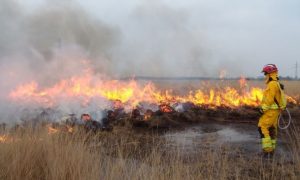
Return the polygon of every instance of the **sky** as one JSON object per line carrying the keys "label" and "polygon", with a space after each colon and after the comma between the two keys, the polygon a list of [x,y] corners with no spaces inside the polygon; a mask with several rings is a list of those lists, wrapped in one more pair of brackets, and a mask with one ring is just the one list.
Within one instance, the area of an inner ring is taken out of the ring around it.
{"label": "sky", "polygon": [[[300,63],[300,0],[253,0],[249,1],[231,0],[138,0],[65,0],[64,2],[56,0],[20,0],[15,1],[25,14],[35,14],[32,16],[42,16],[41,11],[61,6],[63,10],[69,8],[68,3],[81,12],[87,13],[92,22],[98,21],[110,32],[110,37],[99,50],[99,55],[97,47],[86,46],[81,41],[78,45],[87,56],[95,61],[97,65],[102,66],[98,61],[105,62],[105,68],[100,68],[99,71],[108,70],[105,73],[123,76],[218,76],[221,70],[226,70],[228,76],[238,76],[242,75],[255,77],[259,76],[263,65],[270,63],[276,63],[282,76],[294,76],[296,62]],[[61,38],[70,45],[68,38]],[[92,41],[90,37],[86,37],[88,42]],[[47,19],[41,22],[47,25]],[[20,38],[24,36],[19,34]]]}

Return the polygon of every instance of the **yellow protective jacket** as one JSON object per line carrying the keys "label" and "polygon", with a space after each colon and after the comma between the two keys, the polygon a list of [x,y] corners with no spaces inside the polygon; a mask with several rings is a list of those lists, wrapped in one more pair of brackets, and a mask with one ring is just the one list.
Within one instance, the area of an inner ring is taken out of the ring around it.
{"label": "yellow protective jacket", "polygon": [[280,109],[282,110],[286,108],[286,100],[284,92],[279,82],[278,81],[278,73],[276,72],[272,72],[274,73],[267,74],[266,77],[266,81],[267,87],[264,92],[263,95],[263,97],[261,105],[262,110],[265,111],[272,109],[273,110]]}

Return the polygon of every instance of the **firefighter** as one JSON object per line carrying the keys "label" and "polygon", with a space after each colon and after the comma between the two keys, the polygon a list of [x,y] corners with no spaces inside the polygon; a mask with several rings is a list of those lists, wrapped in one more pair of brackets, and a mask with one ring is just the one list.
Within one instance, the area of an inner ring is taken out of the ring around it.
{"label": "firefighter", "polygon": [[264,90],[263,97],[261,104],[260,113],[261,111],[262,115],[259,120],[258,126],[258,130],[261,136],[261,140],[263,152],[263,157],[272,158],[276,147],[277,130],[278,122],[278,118],[282,110],[286,109],[286,103],[285,96],[283,90],[284,89],[283,85],[279,83],[278,70],[275,64],[268,64],[263,67],[262,73],[263,72],[265,76],[265,83],[267,84],[267,88]]}

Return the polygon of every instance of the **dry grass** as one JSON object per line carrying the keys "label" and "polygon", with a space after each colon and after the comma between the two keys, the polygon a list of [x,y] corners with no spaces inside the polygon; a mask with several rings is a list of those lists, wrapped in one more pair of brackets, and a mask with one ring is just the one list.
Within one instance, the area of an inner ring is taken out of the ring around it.
{"label": "dry grass", "polygon": [[[258,155],[248,154],[228,146],[222,145],[218,148],[214,148],[210,147],[201,149],[189,154],[183,153],[181,149],[170,150],[164,146],[164,140],[156,133],[146,133],[136,132],[126,129],[116,129],[112,132],[102,132],[95,134],[87,134],[79,130],[72,134],[64,133],[58,133],[50,136],[43,127],[33,130],[29,128],[22,130],[11,132],[10,135],[13,140],[5,143],[0,143],[0,179],[52,179],[56,180],[63,179],[85,179],[89,180],[98,179],[151,179],[155,180],[160,179],[300,179],[300,128],[292,126],[283,138],[290,143],[290,152],[293,157],[277,157],[273,160],[265,162]],[[164,83],[164,86],[182,90],[193,90],[203,86],[203,82],[187,82],[188,84],[181,82],[177,84]],[[283,83],[286,85],[287,93],[291,95],[299,95],[300,81],[289,81]],[[249,81],[250,86],[255,86],[264,87],[263,81]],[[228,84],[231,86],[239,86],[232,82],[221,82],[216,85],[222,87]],[[208,83],[207,86],[217,83]]]}
{"label": "dry grass", "polygon": [[124,129],[116,129],[112,132],[103,132],[96,134],[87,134],[79,130],[73,134],[68,134],[62,133],[50,135],[43,129],[33,131],[28,129],[10,134],[14,137],[14,142],[4,143],[0,144],[0,179],[81,179],[151,179],[155,180],[160,179],[300,179],[300,137],[299,129],[293,127],[291,133],[286,135],[292,142],[291,151],[293,154],[293,159],[285,159],[285,157],[279,157],[273,161],[263,163],[259,156],[251,156],[230,147],[222,146],[218,148],[204,148],[188,155],[182,155],[181,148],[171,151],[163,146],[165,142],[155,133],[138,133]]}

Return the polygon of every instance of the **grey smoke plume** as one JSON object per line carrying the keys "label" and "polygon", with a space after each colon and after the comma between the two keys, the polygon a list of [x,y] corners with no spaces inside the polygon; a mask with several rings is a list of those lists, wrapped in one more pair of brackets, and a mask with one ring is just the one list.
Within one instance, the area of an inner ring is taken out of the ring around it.
{"label": "grey smoke plume", "polygon": [[[178,0],[170,1],[166,0],[138,1],[131,0],[119,2],[115,0],[109,1],[96,1],[86,2],[81,0],[47,1],[41,6],[29,11],[14,1],[1,0],[1,24],[0,53],[1,61],[9,56],[25,56],[22,61],[30,66],[45,65],[44,71],[48,69],[48,62],[56,58],[55,53],[59,49],[73,48],[82,52],[83,56],[91,60],[97,72],[118,76],[146,75],[151,76],[217,76],[221,68],[226,70],[231,76],[248,75],[257,76],[262,65],[272,62],[278,64],[282,72],[290,73],[292,64],[300,54],[297,50],[299,39],[296,32],[299,32],[300,25],[298,20],[299,14],[297,8],[300,3],[292,0],[283,2],[278,0],[262,2],[258,0],[246,2],[233,1],[229,3],[225,0],[204,0],[183,2]],[[282,58],[290,61],[283,63]],[[120,4],[115,6],[116,1]]]}
{"label": "grey smoke plume", "polygon": [[76,6],[68,3],[69,4],[63,4],[59,6],[47,7],[47,9],[41,9],[32,16],[28,17],[26,24],[27,34],[29,35],[28,40],[33,47],[43,54],[46,59],[51,59],[51,51],[55,46],[59,48],[66,44],[77,45],[87,52],[90,57],[109,56],[108,52],[117,39],[117,31],[111,27],[92,17],[83,10]]}
{"label": "grey smoke plume", "polygon": [[0,2],[0,56],[1,78],[2,83],[7,78],[18,81],[24,82],[32,79],[33,77],[40,82],[52,82],[78,73],[82,69],[80,61],[89,59],[97,72],[105,74],[109,74],[109,67],[111,54],[111,50],[118,41],[119,37],[118,29],[110,26],[91,16],[78,6],[70,1],[59,3],[47,3],[33,12],[27,13],[22,6],[11,0],[4,0]]}
{"label": "grey smoke plume", "polygon": [[117,40],[117,30],[103,23],[99,20],[91,16],[73,2],[55,4],[49,3],[35,11],[30,13],[26,13],[23,8],[14,1],[4,0],[0,2],[1,7],[0,12],[1,32],[0,51],[2,56],[6,54],[13,54],[17,52],[27,51],[32,48],[40,53],[46,61],[51,59],[52,50],[55,48],[60,48],[65,45],[78,45],[92,56],[100,56],[107,55],[108,51]]}
{"label": "grey smoke plume", "polygon": [[[124,29],[126,29],[127,34],[124,35],[124,40],[127,46],[122,46],[121,52],[123,56],[116,58],[123,59],[123,61],[119,60],[117,65],[122,73],[132,74],[133,72],[138,75],[155,76],[197,76],[201,75],[205,76],[209,76],[207,69],[211,68],[211,63],[203,61],[206,57],[209,54],[205,48],[205,44],[200,40],[204,39],[201,33],[193,31],[194,30],[188,27],[189,16],[186,11],[173,9],[158,1],[147,1],[136,7],[130,14]],[[129,68],[125,64],[132,64]],[[124,73],[124,66],[126,71]]]}
{"label": "grey smoke plume", "polygon": [[[75,3],[72,1],[65,1],[53,3],[49,1],[43,6],[34,11],[29,12],[16,1],[6,0],[2,0],[0,4],[0,71],[1,91],[0,96],[1,100],[0,107],[1,121],[6,120],[12,115],[16,115],[23,112],[6,100],[10,91],[18,85],[29,82],[33,80],[38,82],[40,86],[50,86],[58,82],[62,79],[85,73],[86,68],[85,61],[88,61],[94,69],[95,74],[110,74],[111,54],[112,49],[119,40],[119,29],[106,24],[88,14]],[[77,105],[65,103],[60,107],[68,113],[72,112],[71,106],[78,109]],[[12,118],[16,120],[19,118]]]}

